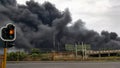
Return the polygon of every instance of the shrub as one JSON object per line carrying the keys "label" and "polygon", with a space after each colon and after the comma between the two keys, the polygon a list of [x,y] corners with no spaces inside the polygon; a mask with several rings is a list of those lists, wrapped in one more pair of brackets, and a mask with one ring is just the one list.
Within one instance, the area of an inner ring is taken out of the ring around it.
{"label": "shrub", "polygon": [[27,55],[25,52],[10,52],[12,53],[8,53],[7,56],[7,60],[10,61],[14,61],[18,60],[21,61],[25,59]]}

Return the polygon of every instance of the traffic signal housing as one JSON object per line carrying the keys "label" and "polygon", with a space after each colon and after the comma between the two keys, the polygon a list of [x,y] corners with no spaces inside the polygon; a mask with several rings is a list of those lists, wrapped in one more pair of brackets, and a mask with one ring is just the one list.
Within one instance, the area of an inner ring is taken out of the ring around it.
{"label": "traffic signal housing", "polygon": [[4,41],[14,41],[16,38],[16,30],[15,25],[14,25],[10,23],[5,26],[7,27],[2,27],[1,30],[1,39]]}
{"label": "traffic signal housing", "polygon": [[11,48],[11,47],[15,46],[15,42],[14,41],[11,41],[7,42],[7,48]]}

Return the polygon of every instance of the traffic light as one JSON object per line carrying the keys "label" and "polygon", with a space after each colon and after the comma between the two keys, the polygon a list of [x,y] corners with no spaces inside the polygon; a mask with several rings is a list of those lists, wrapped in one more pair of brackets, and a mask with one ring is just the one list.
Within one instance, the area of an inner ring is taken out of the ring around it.
{"label": "traffic light", "polygon": [[5,26],[7,27],[2,27],[1,30],[1,39],[4,41],[14,41],[16,38],[16,30],[15,25],[14,25],[10,23]]}

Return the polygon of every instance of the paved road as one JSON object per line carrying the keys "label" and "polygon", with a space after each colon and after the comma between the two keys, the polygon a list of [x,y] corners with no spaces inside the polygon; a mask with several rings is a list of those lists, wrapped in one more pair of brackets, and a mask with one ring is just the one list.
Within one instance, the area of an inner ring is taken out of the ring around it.
{"label": "paved road", "polygon": [[120,68],[120,62],[103,62],[105,63],[101,62],[22,62],[18,63],[7,63],[7,68]]}

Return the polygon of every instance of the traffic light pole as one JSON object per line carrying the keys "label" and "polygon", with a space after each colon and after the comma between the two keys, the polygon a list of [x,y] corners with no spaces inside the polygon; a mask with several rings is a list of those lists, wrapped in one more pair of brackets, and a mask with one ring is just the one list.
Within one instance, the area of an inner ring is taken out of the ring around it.
{"label": "traffic light pole", "polygon": [[15,41],[16,37],[16,29],[14,24],[10,23],[9,22],[6,26],[2,27],[1,26],[0,34],[1,32],[0,37],[2,41],[3,39],[4,43],[4,51],[3,64],[3,68],[6,68],[6,64],[7,56],[7,47],[10,45],[12,45],[12,43],[9,43]]}
{"label": "traffic light pole", "polygon": [[6,64],[7,56],[7,46],[8,42],[3,42],[5,43],[4,46],[5,44],[4,51],[4,55],[3,64],[3,68],[6,68]]}

